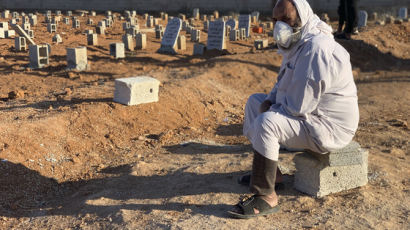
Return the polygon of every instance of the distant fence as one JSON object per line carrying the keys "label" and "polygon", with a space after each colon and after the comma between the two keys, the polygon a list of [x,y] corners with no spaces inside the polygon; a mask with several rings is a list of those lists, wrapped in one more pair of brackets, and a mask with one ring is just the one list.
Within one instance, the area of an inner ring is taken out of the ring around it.
{"label": "distant fence", "polygon": [[[150,12],[186,12],[191,13],[193,8],[198,8],[203,12],[209,13],[215,10],[226,13],[231,12],[250,12],[256,10],[268,15],[271,11],[272,0],[0,0],[0,9],[21,10],[88,10],[103,11],[110,10],[114,11],[135,10],[139,13]],[[410,0],[359,0],[359,8],[367,10],[371,12],[375,11],[383,13],[396,12],[399,7],[405,6],[410,7]],[[327,12],[331,16],[335,16],[339,0],[308,0],[316,12]]]}

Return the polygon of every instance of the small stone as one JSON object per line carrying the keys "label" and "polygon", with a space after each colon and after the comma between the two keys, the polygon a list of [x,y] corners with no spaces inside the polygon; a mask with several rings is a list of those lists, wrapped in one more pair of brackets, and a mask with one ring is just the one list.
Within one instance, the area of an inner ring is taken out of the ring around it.
{"label": "small stone", "polygon": [[15,90],[17,91],[12,91],[8,93],[8,98],[11,99],[20,99],[24,98],[25,94],[25,92],[21,90]]}
{"label": "small stone", "polygon": [[72,90],[69,88],[65,88],[65,90],[64,90],[66,95],[69,96],[72,94]]}
{"label": "small stone", "polygon": [[138,139],[140,141],[142,141],[146,139],[144,136],[138,136],[137,140]]}

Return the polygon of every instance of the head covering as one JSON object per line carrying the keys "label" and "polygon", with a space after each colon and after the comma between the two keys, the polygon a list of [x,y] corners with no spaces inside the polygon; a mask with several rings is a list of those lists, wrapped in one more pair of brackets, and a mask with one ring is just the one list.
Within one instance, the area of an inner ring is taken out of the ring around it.
{"label": "head covering", "polygon": [[[294,4],[301,20],[301,40],[290,48],[285,50],[280,48],[280,53],[284,55],[285,58],[290,58],[296,51],[299,46],[305,42],[311,39],[316,35],[322,33],[332,38],[333,38],[332,29],[329,25],[322,21],[320,19],[313,11],[309,4],[306,0],[291,0]],[[278,0],[277,5],[280,1],[284,0]]]}

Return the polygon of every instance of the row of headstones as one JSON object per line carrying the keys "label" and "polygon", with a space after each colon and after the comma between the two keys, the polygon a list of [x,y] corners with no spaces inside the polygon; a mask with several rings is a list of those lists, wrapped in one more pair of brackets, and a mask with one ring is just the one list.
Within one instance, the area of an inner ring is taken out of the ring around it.
{"label": "row of headstones", "polygon": [[399,9],[398,14],[398,18],[395,19],[393,16],[388,15],[385,17],[385,21],[381,20],[378,20],[378,14],[375,12],[372,13],[370,18],[366,11],[362,10],[358,12],[358,28],[366,27],[368,18],[372,20],[376,20],[376,23],[380,25],[384,25],[386,23],[393,23],[400,24],[404,21],[408,21],[408,9],[405,7],[403,7]]}

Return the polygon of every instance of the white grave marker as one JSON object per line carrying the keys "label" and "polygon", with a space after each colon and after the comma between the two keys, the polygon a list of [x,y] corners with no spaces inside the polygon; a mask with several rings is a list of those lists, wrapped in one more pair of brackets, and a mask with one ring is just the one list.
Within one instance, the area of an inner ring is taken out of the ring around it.
{"label": "white grave marker", "polygon": [[251,15],[240,15],[239,18],[238,28],[240,29],[241,28],[245,28],[246,37],[249,37],[250,35],[250,29],[251,19]]}
{"label": "white grave marker", "polygon": [[161,42],[161,46],[159,50],[156,52],[161,53],[167,53],[176,54],[175,48],[177,40],[178,37],[181,29],[182,24],[182,20],[178,18],[175,17],[169,21],[166,27],[163,38]]}
{"label": "white grave marker", "polygon": [[208,36],[207,46],[207,50],[218,49],[218,50],[222,50],[226,47],[224,46],[225,42],[225,22],[223,21],[217,20],[219,21],[212,21],[209,23]]}
{"label": "white grave marker", "polygon": [[404,19],[406,19],[408,16],[408,9],[405,7],[403,7],[399,9],[399,18]]}
{"label": "white grave marker", "polygon": [[358,28],[365,27],[367,26],[367,21],[368,15],[366,11],[361,10],[360,12],[359,10],[358,19]]}

